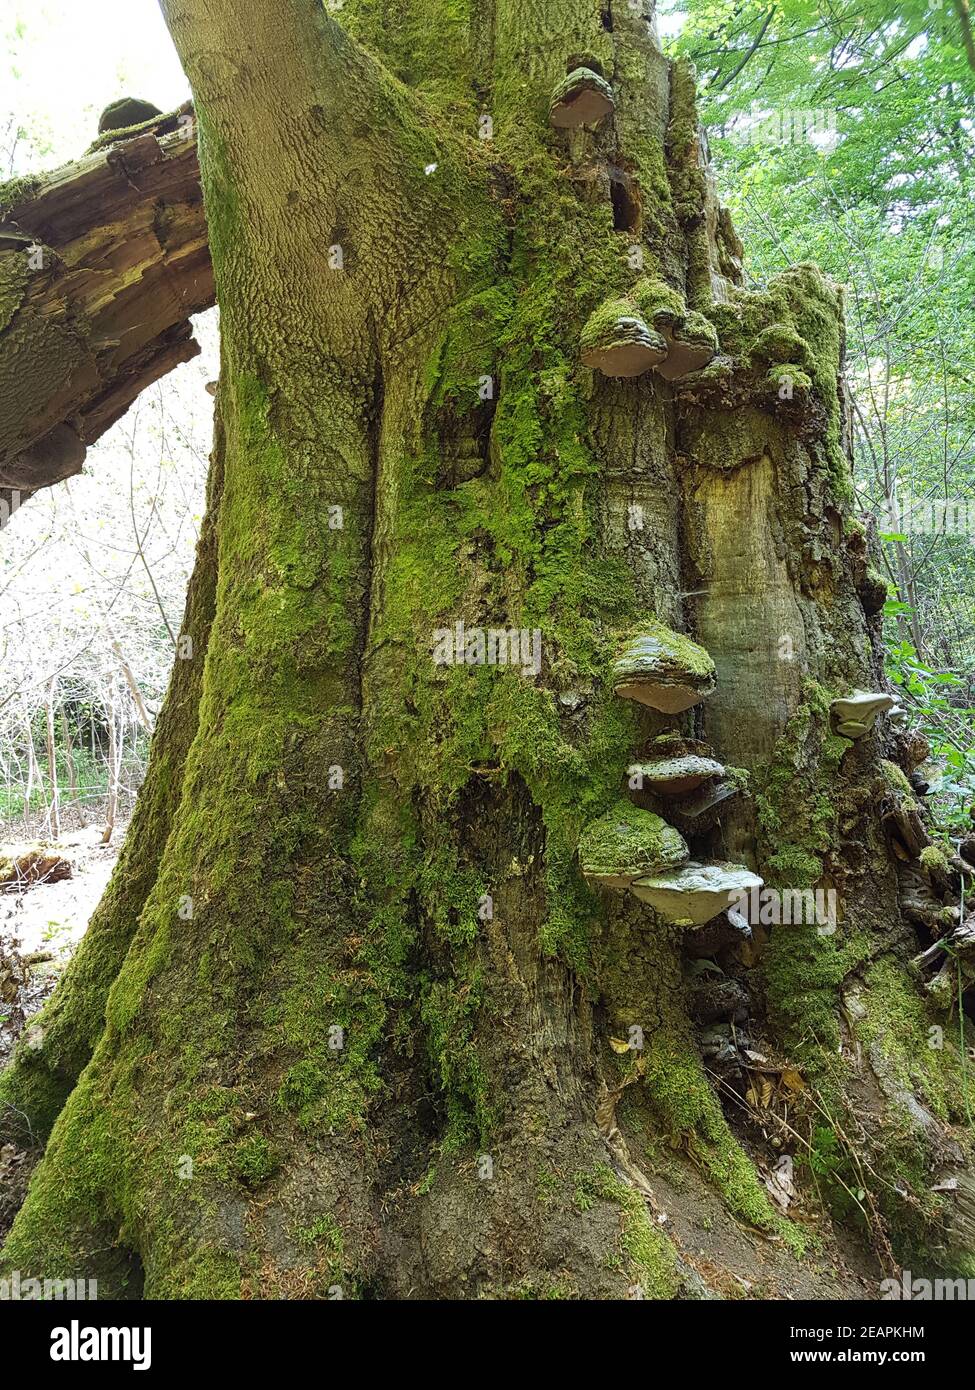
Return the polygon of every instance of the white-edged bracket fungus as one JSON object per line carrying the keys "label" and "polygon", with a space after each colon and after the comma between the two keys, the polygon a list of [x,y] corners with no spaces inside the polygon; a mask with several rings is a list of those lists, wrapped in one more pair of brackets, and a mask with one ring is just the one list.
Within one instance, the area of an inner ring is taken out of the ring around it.
{"label": "white-edged bracket fungus", "polygon": [[666,380],[674,381],[700,370],[711,362],[718,350],[718,335],[708,319],[696,312],[688,312],[682,295],[664,282],[641,279],[627,295],[607,300],[592,313],[583,330],[580,341],[582,363],[613,377],[635,377],[654,369]]}
{"label": "white-edged bracket fungus", "polygon": [[889,695],[881,693],[872,693],[855,690],[850,697],[834,700],[830,706],[830,720],[833,733],[854,740],[862,738],[871,732],[878,716],[882,713],[895,707],[896,701]]}
{"label": "white-edged bracket fungus", "polygon": [[586,878],[611,888],[626,889],[634,879],[676,866],[689,858],[689,849],[680,834],[659,817],[620,799],[612,809],[587,826],[580,837],[579,848],[580,867]]}
{"label": "white-edged bracket fungus", "polygon": [[659,796],[670,798],[682,796],[697,790],[708,779],[723,776],[725,770],[722,764],[712,758],[688,751],[659,752],[652,748],[647,760],[633,765],[630,770],[631,776],[638,773],[644,787]]}
{"label": "white-edged bracket fungus", "polygon": [[910,715],[907,709],[898,703],[895,703],[889,714],[889,719],[892,724],[899,728],[906,728],[910,723]]}
{"label": "white-edged bracket fungus", "polygon": [[722,863],[705,864],[691,861],[674,870],[644,876],[631,883],[631,891],[666,921],[678,925],[700,927],[725,911],[753,889],[760,890],[765,881],[744,866]]}
{"label": "white-edged bracket fungus", "polygon": [[632,633],[612,666],[615,693],[623,698],[631,699],[666,714],[679,713],[703,701],[715,689],[715,668],[710,656],[703,647],[654,620],[650,620],[639,630]]}
{"label": "white-edged bracket fungus", "polygon": [[650,328],[628,299],[617,299],[605,302],[591,315],[584,328],[580,340],[582,363],[610,377],[631,378],[642,375],[665,360],[669,349],[666,339],[654,329]]}
{"label": "white-edged bracket fungus", "polygon": [[707,366],[717,354],[718,341],[714,328],[704,316],[697,313],[689,313],[683,322],[663,330],[668,342],[668,354],[664,361],[656,367],[658,374],[668,381],[678,380]]}
{"label": "white-edged bracket fungus", "polygon": [[578,67],[569,73],[556,87],[551,98],[549,117],[552,125],[561,129],[571,129],[597,123],[615,111],[615,99],[612,88],[604,78],[590,68]]}

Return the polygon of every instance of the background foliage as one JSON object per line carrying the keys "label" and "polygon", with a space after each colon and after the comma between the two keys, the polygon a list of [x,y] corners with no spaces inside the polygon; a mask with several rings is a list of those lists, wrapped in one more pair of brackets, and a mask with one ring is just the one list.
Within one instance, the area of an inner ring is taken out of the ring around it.
{"label": "background foliage", "polygon": [[[660,13],[672,50],[692,59],[699,73],[702,110],[721,187],[746,247],[746,273],[758,285],[791,264],[814,260],[846,287],[848,335],[847,389],[853,408],[857,500],[864,519],[877,525],[890,592],[886,615],[890,675],[904,691],[942,766],[935,806],[954,827],[966,822],[975,787],[972,717],[975,700],[975,317],[973,107],[975,67],[967,2],[910,0],[665,0]],[[920,533],[903,524],[909,500],[957,499],[967,507],[968,533]]]}

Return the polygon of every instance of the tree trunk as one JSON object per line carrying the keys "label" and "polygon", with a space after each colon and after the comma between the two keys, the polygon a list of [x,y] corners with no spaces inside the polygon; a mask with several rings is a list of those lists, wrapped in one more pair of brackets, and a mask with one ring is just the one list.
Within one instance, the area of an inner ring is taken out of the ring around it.
{"label": "tree trunk", "polygon": [[58,776],[55,734],[55,711],[54,707],[58,679],[54,677],[47,687],[45,701],[46,729],[46,749],[51,795],[48,817],[51,834],[55,840],[60,837],[61,830],[60,807],[60,788]]}
{"label": "tree trunk", "polygon": [[83,800],[79,799],[78,792],[76,771],[73,757],[74,749],[73,741],[64,703],[62,703],[60,714],[61,733],[65,759],[65,765],[70,797],[69,805],[77,810],[81,824],[85,825],[85,811]]}
{"label": "tree trunk", "polygon": [[[839,293],[806,266],[755,292],[740,287],[740,244],[716,202],[697,128],[692,74],[662,57],[647,5],[587,0],[469,0],[445,13],[421,0],[344,0],[338,24],[312,0],[163,0],[194,94],[205,200],[222,323],[220,485],[190,595],[216,592],[210,636],[176,672],[124,860],[43,1026],[38,1060],[23,1043],[3,1088],[43,1133],[72,1082],[0,1267],[97,1276],[103,1297],[693,1297],[732,1288],[736,1267],[800,1294],[849,1289],[828,1236],[818,1269],[798,1260],[811,1234],[769,1200],[768,1170],[791,1156],[889,1265],[892,1247],[953,1269],[971,1258],[937,1179],[966,1174],[965,1054],[908,969],[921,937],[902,909],[904,869],[930,875],[934,861],[905,773],[917,743],[880,720],[855,741],[833,732],[832,699],[882,687],[877,606],[864,537],[851,521]],[[774,889],[836,893],[838,926],[755,924],[751,942],[722,914],[695,930],[676,912],[585,880],[577,854],[626,797],[673,820],[696,859],[748,865]],[[712,799],[656,800],[631,772],[649,740],[671,729],[732,770]],[[670,650],[666,698],[696,684],[689,707],[671,716],[620,696],[612,661],[639,635]],[[734,1256],[701,1253],[704,1215],[749,1237]],[[608,115],[572,129],[574,98]],[[604,376],[642,354],[661,369]],[[937,890],[942,911],[959,885],[948,873]]]}

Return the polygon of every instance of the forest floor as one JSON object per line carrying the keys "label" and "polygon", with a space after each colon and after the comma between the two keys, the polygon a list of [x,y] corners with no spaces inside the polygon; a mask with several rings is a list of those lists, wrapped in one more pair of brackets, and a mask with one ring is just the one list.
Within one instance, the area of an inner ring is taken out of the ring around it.
{"label": "forest floor", "polygon": [[[102,826],[92,825],[65,829],[57,841],[39,841],[71,864],[71,876],[48,882],[43,880],[0,890],[0,1069],[4,1066],[20,1033],[45,1001],[82,936],[107,883],[125,837],[125,824],[118,824],[110,845],[101,845]],[[7,838],[0,829],[0,858],[11,857],[40,842],[31,836],[31,828],[18,823],[15,834]],[[4,967],[11,977],[4,986]]]}
{"label": "forest floor", "polygon": [[[70,876],[53,881],[40,880],[0,891],[0,1070],[5,1066],[17,1040],[53,990],[60,975],[80,941],[105,888],[125,838],[126,823],[117,823],[111,844],[101,844],[102,825],[82,826],[75,817],[55,842],[43,839],[42,827],[21,822],[14,827],[0,827],[0,858],[13,857],[40,844],[70,864]],[[0,1146],[0,1243],[24,1197],[30,1173],[41,1154],[9,1144]]]}

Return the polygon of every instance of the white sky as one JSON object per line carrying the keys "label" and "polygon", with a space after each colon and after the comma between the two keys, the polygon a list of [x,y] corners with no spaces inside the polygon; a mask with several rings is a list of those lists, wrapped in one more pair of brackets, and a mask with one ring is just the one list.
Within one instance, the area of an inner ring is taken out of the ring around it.
{"label": "white sky", "polygon": [[76,158],[97,134],[98,114],[112,101],[124,95],[141,97],[168,111],[187,98],[189,91],[156,0],[0,0],[0,118],[15,112],[36,150],[19,149],[16,172]]}

